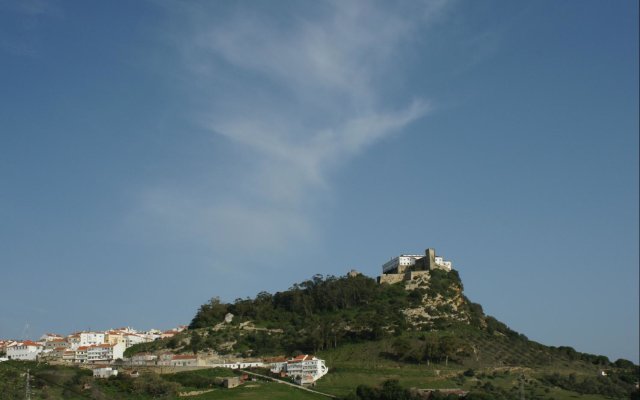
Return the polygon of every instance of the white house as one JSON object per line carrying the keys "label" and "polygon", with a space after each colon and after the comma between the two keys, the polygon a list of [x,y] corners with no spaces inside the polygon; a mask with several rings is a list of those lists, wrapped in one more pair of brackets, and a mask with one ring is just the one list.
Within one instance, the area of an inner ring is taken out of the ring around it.
{"label": "white house", "polygon": [[85,363],[87,360],[87,354],[89,346],[79,346],[75,351],[74,360],[72,360],[76,363]]}
{"label": "white house", "polygon": [[12,340],[0,340],[0,353],[6,353],[7,348],[10,346],[17,344],[19,342]]}
{"label": "white house", "polygon": [[105,343],[105,334],[101,332],[79,332],[80,340],[80,346],[91,346]]}
{"label": "white house", "polygon": [[270,363],[271,367],[271,372],[277,373],[284,372],[288,376],[293,377],[297,384],[309,384],[313,383],[328,373],[328,368],[325,364],[325,361],[309,355],[300,355],[285,362],[278,360],[274,360]]}
{"label": "white house", "polygon": [[137,334],[133,333],[125,333],[124,336],[125,344],[126,348],[128,348],[134,345],[151,341],[151,340],[144,335]]}
{"label": "white house", "polygon": [[79,346],[80,348],[80,343],[81,339],[80,338],[80,334],[76,334],[78,333],[70,335],[66,338],[72,350],[76,350]]}
{"label": "white house", "polygon": [[49,340],[44,343],[44,349],[47,350],[51,350],[62,347],[66,348],[70,347],[70,345],[68,341],[64,339],[60,338],[55,338],[50,340]]}
{"label": "white house", "polygon": [[44,347],[40,344],[35,342],[29,341],[22,341],[24,342],[19,342],[7,347],[6,351],[6,355],[8,359],[15,360],[36,360],[39,354],[43,351]]}
{"label": "white house", "polygon": [[103,368],[97,368],[93,369],[93,376],[96,378],[106,379],[112,376],[117,376],[119,371],[110,367],[105,367]]}
{"label": "white house", "polygon": [[62,356],[62,360],[69,363],[73,363],[75,360],[76,351],[74,350],[67,350],[65,351],[64,351]]}
{"label": "white house", "polygon": [[125,348],[123,343],[116,344],[101,344],[87,347],[87,362],[91,363],[102,362],[109,362],[118,359],[122,359]]}

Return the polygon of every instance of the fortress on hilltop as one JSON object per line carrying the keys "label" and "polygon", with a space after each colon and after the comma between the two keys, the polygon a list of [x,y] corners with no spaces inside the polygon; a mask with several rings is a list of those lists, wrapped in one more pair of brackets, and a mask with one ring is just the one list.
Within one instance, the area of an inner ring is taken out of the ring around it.
{"label": "fortress on hilltop", "polygon": [[402,281],[409,281],[420,275],[426,275],[430,271],[436,269],[444,270],[448,272],[452,270],[452,263],[440,256],[436,256],[435,249],[429,248],[425,250],[425,255],[411,255],[403,254],[393,258],[387,262],[382,267],[382,274],[378,278],[378,283],[394,283]]}

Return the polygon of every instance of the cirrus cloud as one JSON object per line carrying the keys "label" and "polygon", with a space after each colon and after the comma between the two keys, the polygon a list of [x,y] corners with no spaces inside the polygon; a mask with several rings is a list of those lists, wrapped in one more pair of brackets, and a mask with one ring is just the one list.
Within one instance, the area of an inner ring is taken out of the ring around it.
{"label": "cirrus cloud", "polygon": [[195,122],[215,134],[228,139],[228,144],[242,148],[252,163],[236,160],[226,165],[244,186],[223,194],[212,192],[195,195],[187,189],[151,188],[142,196],[147,212],[215,241],[221,250],[235,251],[250,242],[254,248],[275,250],[286,246],[291,241],[313,238],[317,194],[330,192],[331,174],[369,147],[394,134],[428,113],[432,107],[428,100],[414,96],[399,102],[386,101],[385,79],[397,69],[397,60],[407,49],[403,46],[414,40],[415,33],[441,15],[447,3],[442,1],[395,6],[385,2],[329,2],[296,4],[282,13],[245,7],[242,2],[223,12],[214,6],[195,6],[182,14],[189,26],[172,40],[182,57],[186,84],[198,101]]}

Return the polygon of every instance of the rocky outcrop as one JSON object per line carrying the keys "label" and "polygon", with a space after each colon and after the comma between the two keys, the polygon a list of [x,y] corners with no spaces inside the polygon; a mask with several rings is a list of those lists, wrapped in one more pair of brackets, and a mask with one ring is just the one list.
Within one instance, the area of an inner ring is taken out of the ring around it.
{"label": "rocky outcrop", "polygon": [[457,280],[453,279],[449,281],[441,282],[437,285],[432,284],[432,274],[428,271],[415,271],[410,279],[405,279],[404,283],[406,291],[413,291],[422,297],[418,306],[403,309],[402,311],[408,323],[416,327],[423,328],[428,328],[438,321],[452,321],[469,323],[470,319],[469,314],[465,306],[467,299],[463,296],[462,285]]}

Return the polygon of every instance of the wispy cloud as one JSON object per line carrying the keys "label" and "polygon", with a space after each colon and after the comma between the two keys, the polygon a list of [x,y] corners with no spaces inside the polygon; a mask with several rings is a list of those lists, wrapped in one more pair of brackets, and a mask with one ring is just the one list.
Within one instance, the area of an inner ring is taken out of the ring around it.
{"label": "wispy cloud", "polygon": [[396,73],[397,61],[414,38],[415,31],[441,14],[446,2],[434,2],[388,7],[388,2],[330,2],[297,4],[314,10],[289,9],[282,13],[245,8],[241,5],[227,11],[223,18],[214,18],[214,10],[200,7],[189,13],[189,33],[177,40],[192,87],[202,101],[196,122],[242,148],[253,161],[252,167],[244,167],[241,161],[227,167],[240,173],[250,189],[223,195],[212,194],[200,198],[196,207],[181,195],[157,196],[155,188],[147,198],[149,208],[164,216],[175,216],[174,208],[190,203],[189,212],[198,214],[198,218],[184,218],[183,222],[198,220],[202,231],[225,239],[225,244],[232,247],[249,242],[254,246],[269,248],[283,246],[291,240],[314,236],[312,197],[330,191],[331,173],[370,146],[394,134],[429,112],[431,104],[425,99],[413,96],[392,103],[386,100],[386,76]]}

